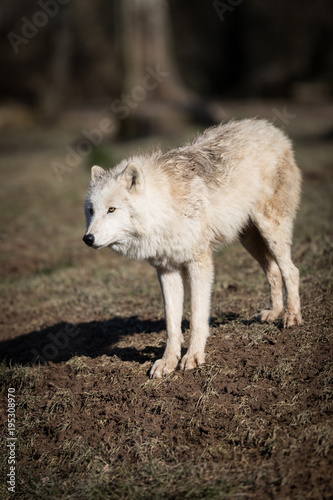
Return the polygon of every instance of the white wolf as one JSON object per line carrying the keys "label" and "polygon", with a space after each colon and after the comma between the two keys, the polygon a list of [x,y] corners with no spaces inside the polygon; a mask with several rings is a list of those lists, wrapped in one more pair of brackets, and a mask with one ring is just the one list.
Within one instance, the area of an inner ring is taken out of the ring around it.
{"label": "white wolf", "polygon": [[284,313],[284,327],[301,324],[299,289],[299,273],[291,259],[291,246],[293,221],[300,198],[301,174],[295,163],[291,143],[283,133],[266,121],[252,119],[232,122],[207,129],[205,133],[183,147],[164,153],[157,151],[151,154],[131,157],[108,172],[97,166],[92,167],[90,188],[85,205],[87,230],[83,239],[86,244],[96,249],[108,247],[123,255],[138,259],[145,259],[156,268],[162,290],[166,318],[167,342],[162,359],[156,361],[151,370],[151,377],[159,378],[175,371],[181,356],[181,344],[183,340],[181,325],[185,279],[189,282],[191,294],[191,330],[189,348],[179,364],[182,370],[192,369],[205,361],[205,346],[209,331],[210,298],[213,279],[212,250],[222,244],[227,244],[238,238],[264,270],[270,287],[270,309],[260,312],[260,320],[272,322],[283,312],[283,283],[286,291],[286,305]]}

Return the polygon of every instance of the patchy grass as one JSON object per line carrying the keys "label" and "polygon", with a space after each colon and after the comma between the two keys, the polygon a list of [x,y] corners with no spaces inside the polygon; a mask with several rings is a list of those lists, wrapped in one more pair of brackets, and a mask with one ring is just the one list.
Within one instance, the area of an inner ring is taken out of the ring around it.
{"label": "patchy grass", "polygon": [[[211,335],[207,347],[207,363],[196,370],[184,373],[178,371],[161,380],[149,380],[148,373],[153,361],[162,354],[165,342],[165,330],[161,295],[154,270],[145,263],[129,261],[105,251],[93,253],[81,243],[84,227],[82,204],[90,175],[83,165],[59,182],[50,167],[52,159],[61,155],[70,138],[64,134],[55,145],[54,131],[41,131],[38,140],[27,134],[14,154],[3,156],[1,219],[1,344],[2,361],[0,371],[2,436],[7,437],[7,389],[13,386],[16,396],[16,498],[107,499],[199,499],[262,498],[329,499],[332,492],[333,435],[332,430],[332,230],[331,217],[333,146],[319,136],[304,140],[317,119],[319,131],[328,126],[327,114],[322,121],[319,109],[312,118],[307,110],[291,123],[297,157],[303,171],[303,201],[295,226],[294,260],[301,272],[301,297],[305,325],[286,331],[278,321],[274,325],[257,324],[255,315],[268,304],[268,287],[257,263],[237,244],[220,251],[215,257],[216,276],[212,301]],[[94,151],[95,159],[110,161],[128,153],[129,146],[113,144]],[[5,479],[8,472],[7,449],[2,445],[0,498],[10,498]],[[186,347],[189,335],[189,303],[187,299],[183,327]],[[36,141],[47,146],[32,148]]]}

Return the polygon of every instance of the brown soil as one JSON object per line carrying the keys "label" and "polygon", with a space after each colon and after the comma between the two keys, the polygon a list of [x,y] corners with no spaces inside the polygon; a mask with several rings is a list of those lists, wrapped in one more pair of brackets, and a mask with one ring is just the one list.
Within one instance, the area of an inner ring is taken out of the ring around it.
{"label": "brown soil", "polygon": [[[303,204],[295,227],[294,261],[301,271],[301,292],[304,326],[284,330],[279,322],[273,325],[259,324],[255,319],[256,313],[268,304],[267,287],[259,267],[238,244],[216,255],[216,276],[212,304],[211,334],[207,346],[207,364],[186,373],[178,371],[162,380],[149,380],[148,374],[153,361],[162,355],[165,342],[165,328],[160,293],[154,272],[148,265],[121,259],[107,252],[96,253],[84,248],[79,242],[84,223],[77,220],[88,174],[75,185],[75,193],[69,196],[65,186],[51,194],[53,207],[67,222],[60,250],[47,253],[37,251],[51,225],[57,236],[59,229],[57,218],[34,220],[27,216],[24,232],[28,241],[18,254],[15,238],[4,241],[10,265],[1,269],[6,285],[0,292],[5,301],[1,308],[2,406],[1,423],[4,437],[8,434],[6,407],[8,386],[16,389],[17,482],[15,498],[134,498],[199,499],[203,498],[304,499],[333,499],[332,356],[332,259],[330,210],[332,157],[333,146],[323,141],[308,145],[300,140],[296,145],[297,154],[303,162],[304,178]],[[68,206],[60,207],[59,198],[68,195],[75,207],[72,220],[68,213]],[[186,343],[189,335],[188,301],[183,326]],[[3,457],[1,475],[7,475],[6,449],[2,448]],[[49,194],[38,202],[47,211]],[[11,498],[4,483],[1,498]]]}

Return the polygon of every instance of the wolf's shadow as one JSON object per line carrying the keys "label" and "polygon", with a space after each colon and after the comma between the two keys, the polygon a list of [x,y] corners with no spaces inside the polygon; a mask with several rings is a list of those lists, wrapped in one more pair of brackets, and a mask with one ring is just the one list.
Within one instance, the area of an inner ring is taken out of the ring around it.
{"label": "wolf's shadow", "polygon": [[[123,361],[135,361],[141,364],[159,358],[163,355],[165,344],[161,346],[148,345],[142,348],[142,336],[160,332],[165,330],[165,320],[140,320],[138,316],[124,317],[115,316],[111,320],[76,323],[60,322],[54,325],[22,335],[13,339],[0,342],[0,361],[4,361],[8,365],[26,365],[45,364],[49,362],[59,363],[67,361],[76,356],[84,356],[95,358],[106,355],[111,357],[115,355]],[[217,326],[235,321],[239,321],[247,327],[258,320],[242,320],[239,314],[233,313],[226,313],[220,318],[210,317],[211,326]],[[116,344],[123,338],[136,335],[140,334],[140,349],[134,346],[120,347]],[[189,323],[185,318],[182,323],[182,330],[184,331],[189,328]],[[151,342],[148,336],[147,344]]]}
{"label": "wolf's shadow", "polygon": [[120,347],[116,345],[121,338],[136,334],[148,334],[157,333],[165,330],[165,323],[162,319],[157,321],[147,320],[140,320],[137,316],[125,317],[115,317],[107,321],[95,321],[75,324],[63,322],[6,341],[0,342],[0,360],[5,360],[5,363],[12,366],[18,364],[27,365],[44,364],[51,361],[55,363],[65,362],[75,356],[84,356],[95,358],[105,354],[109,356],[117,355],[122,361],[135,361],[142,363],[152,359],[152,354],[159,358],[163,353],[164,347],[147,346],[140,350],[135,347]]}

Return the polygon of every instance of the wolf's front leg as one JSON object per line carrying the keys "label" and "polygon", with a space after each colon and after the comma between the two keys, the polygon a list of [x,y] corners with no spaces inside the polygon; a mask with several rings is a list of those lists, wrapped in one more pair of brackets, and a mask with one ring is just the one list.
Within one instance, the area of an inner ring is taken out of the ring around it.
{"label": "wolf's front leg", "polygon": [[191,332],[189,348],[186,354],[181,361],[180,368],[184,370],[192,369],[205,362],[205,353],[204,353],[206,341],[209,335],[209,326],[210,306],[211,290],[213,279],[213,265],[211,251],[207,250],[198,260],[191,262],[188,266],[188,274],[191,292]]}
{"label": "wolf's front leg", "polygon": [[183,336],[181,330],[181,325],[183,308],[184,292],[183,279],[180,271],[173,271],[157,270],[162,291],[164,304],[166,322],[167,338],[166,347],[162,359],[156,361],[153,366],[150,373],[150,378],[160,378],[174,371],[177,366],[181,356],[181,344],[183,341]]}

